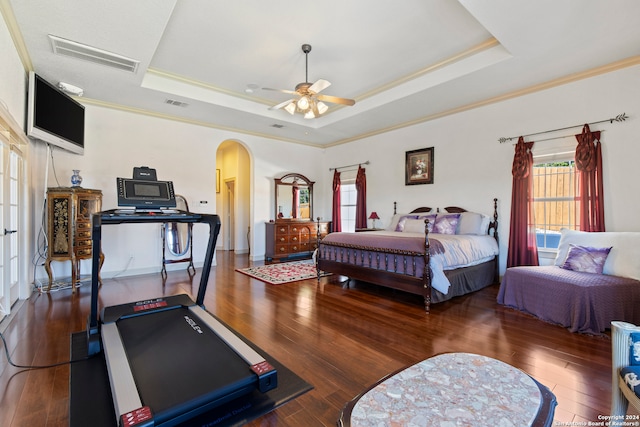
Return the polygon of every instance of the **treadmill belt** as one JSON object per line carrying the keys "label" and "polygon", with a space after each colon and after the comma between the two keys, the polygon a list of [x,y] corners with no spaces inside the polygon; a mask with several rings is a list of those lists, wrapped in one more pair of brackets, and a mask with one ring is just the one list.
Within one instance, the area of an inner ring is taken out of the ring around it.
{"label": "treadmill belt", "polygon": [[192,416],[254,390],[257,377],[250,369],[250,365],[231,348],[197,316],[186,307],[183,306],[118,320],[117,325],[138,390],[143,405],[151,407],[156,425],[176,418],[176,422],[181,420],[183,415],[188,413]]}

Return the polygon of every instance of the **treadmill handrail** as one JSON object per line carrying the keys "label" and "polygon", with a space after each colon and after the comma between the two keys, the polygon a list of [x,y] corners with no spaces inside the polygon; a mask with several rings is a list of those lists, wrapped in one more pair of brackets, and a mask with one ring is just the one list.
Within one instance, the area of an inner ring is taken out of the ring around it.
{"label": "treadmill handrail", "polygon": [[101,248],[102,225],[107,224],[185,222],[190,223],[205,223],[209,225],[209,236],[196,302],[198,306],[203,306],[217,240],[221,226],[220,217],[216,214],[205,214],[182,211],[164,213],[148,212],[144,213],[121,214],[114,209],[95,213],[91,217],[92,227],[92,264],[91,309],[87,329],[89,344],[89,355],[95,354],[101,350],[91,345],[92,338],[98,338],[98,317],[99,267]]}

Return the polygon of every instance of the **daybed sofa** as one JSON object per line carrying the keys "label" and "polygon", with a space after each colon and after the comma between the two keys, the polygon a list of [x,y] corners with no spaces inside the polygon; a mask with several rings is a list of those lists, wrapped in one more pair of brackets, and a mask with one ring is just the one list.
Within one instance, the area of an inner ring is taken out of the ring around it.
{"label": "daybed sofa", "polygon": [[553,266],[519,267],[508,268],[502,280],[497,299],[498,303],[529,313],[545,321],[563,326],[574,332],[601,334],[616,320],[640,325],[640,232],[584,232],[562,229],[558,253]]}

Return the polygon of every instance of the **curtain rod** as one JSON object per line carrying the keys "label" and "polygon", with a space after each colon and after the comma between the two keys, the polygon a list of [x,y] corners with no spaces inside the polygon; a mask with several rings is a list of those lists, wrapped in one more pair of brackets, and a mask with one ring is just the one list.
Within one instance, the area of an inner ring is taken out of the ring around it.
{"label": "curtain rod", "polygon": [[[613,118],[608,119],[589,123],[587,124],[590,125],[608,122],[613,123],[614,121],[619,122],[625,121],[628,117],[626,113],[622,113]],[[583,123],[578,125],[570,126],[556,129],[533,133],[526,135],[521,135],[524,137],[554,132],[564,130],[585,126]],[[502,137],[498,139],[499,143],[504,143],[519,138],[519,136],[514,137]],[[563,138],[565,137],[559,137],[557,138],[552,138],[546,139],[544,141],[554,139]]]}
{"label": "curtain rod", "polygon": [[341,169],[355,166],[366,165],[370,164],[371,163],[367,160],[366,162],[353,164],[349,165],[342,166],[331,168],[329,168],[330,171],[338,169]]}

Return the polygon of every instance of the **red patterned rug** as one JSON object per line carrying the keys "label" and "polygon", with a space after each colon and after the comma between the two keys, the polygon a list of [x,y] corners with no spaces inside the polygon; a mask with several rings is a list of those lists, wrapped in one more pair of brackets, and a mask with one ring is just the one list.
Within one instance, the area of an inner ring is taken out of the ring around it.
{"label": "red patterned rug", "polygon": [[[267,283],[276,285],[298,281],[317,277],[317,273],[315,265],[312,260],[299,261],[271,264],[238,269],[236,271],[247,275]],[[321,272],[322,277],[331,273]]]}

